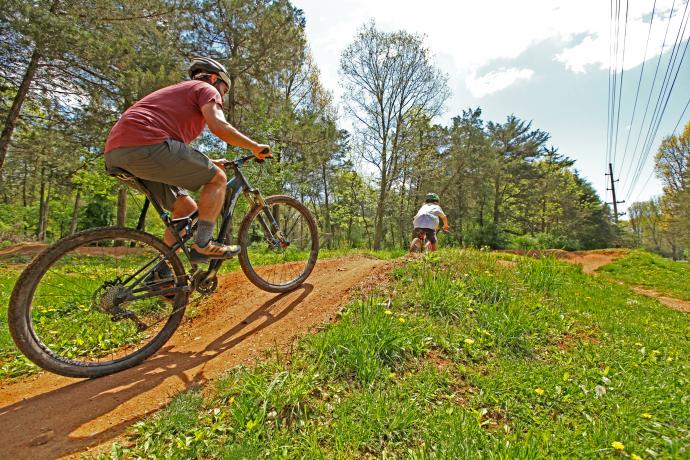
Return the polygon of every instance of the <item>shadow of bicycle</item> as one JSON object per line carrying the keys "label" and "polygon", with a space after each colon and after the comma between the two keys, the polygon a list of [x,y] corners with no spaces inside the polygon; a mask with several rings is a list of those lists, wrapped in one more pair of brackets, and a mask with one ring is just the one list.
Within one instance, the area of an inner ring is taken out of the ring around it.
{"label": "shadow of bicycle", "polygon": [[[305,284],[294,291],[274,296],[229,329],[222,332],[201,351],[176,351],[175,346],[169,345],[138,366],[112,375],[96,379],[79,381],[49,392],[0,408],[0,458],[55,458],[78,452],[111,439],[120,434],[135,421],[158,409],[158,404],[154,407],[146,407],[145,395],[163,384],[169,379],[177,379],[174,392],[181,391],[205,380],[206,365],[224,353],[285,317],[313,291],[313,285]],[[131,404],[136,403],[141,410],[135,410],[122,420],[110,420],[108,429],[99,428],[95,432],[83,433],[85,425],[112,412],[124,403]]]}

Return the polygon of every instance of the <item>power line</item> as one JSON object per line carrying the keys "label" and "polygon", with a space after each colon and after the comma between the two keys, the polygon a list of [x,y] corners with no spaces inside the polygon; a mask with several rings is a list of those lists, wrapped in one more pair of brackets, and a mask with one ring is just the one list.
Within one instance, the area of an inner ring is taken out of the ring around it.
{"label": "power line", "polygon": [[629,0],[626,0],[626,6],[625,21],[623,41],[623,49],[621,63],[621,70],[619,90],[618,99],[618,106],[616,120],[616,125],[613,150],[613,164],[615,164],[617,155],[618,136],[620,120],[620,113],[622,102],[622,93],[624,73],[625,52],[626,48],[627,32],[628,19],[629,7]]}
{"label": "power line", "polygon": [[638,80],[635,99],[631,118],[625,145],[624,150],[623,158],[621,162],[621,166],[620,170],[622,171],[628,151],[628,147],[633,127],[633,123],[636,111],[637,104],[640,90],[642,78],[646,62],[646,58],[655,12],[656,0],[654,0],[654,3],[650,19],[650,23],[643,58],[640,74]]}
{"label": "power line", "polygon": [[653,94],[660,64],[664,53],[664,49],[668,32],[671,24],[671,19],[673,16],[673,12],[675,5],[675,0],[674,0],[671,7],[669,19],[665,32],[654,73],[652,83],[647,101],[645,105],[644,113],[633,152],[630,164],[624,177],[630,177],[635,160],[636,153],[638,148],[645,122],[647,117],[649,105]]}
{"label": "power line", "polygon": [[[642,192],[645,190],[651,178],[654,174],[654,167],[648,175],[643,186],[639,189],[634,200],[632,201],[637,201]],[[682,120],[687,109],[690,104],[690,96],[687,102],[672,132],[671,136],[674,136],[678,128],[678,127]]]}
{"label": "power line", "polygon": [[[613,0],[609,1],[609,68],[608,75],[609,79],[608,92],[606,104],[606,154],[604,160],[604,169],[606,169],[606,165],[611,161],[611,122],[612,90],[611,90],[613,83],[612,74],[613,50],[614,46],[613,33],[614,27]],[[604,188],[608,187],[607,179],[604,179]]]}
{"label": "power line", "polygon": [[[670,96],[675,82],[675,78],[667,94],[666,89],[673,73],[676,61],[678,57],[680,48],[687,24],[687,18],[686,14],[689,2],[686,2],[686,7],[683,13],[676,38],[674,43],[664,77],[661,91],[660,91],[647,135],[643,147],[643,151],[650,148],[654,138],[652,134],[654,129],[658,126],[665,110],[665,103],[663,110],[661,104],[666,94],[666,102]],[[684,52],[678,67],[676,70],[676,77],[682,63]]]}
{"label": "power line", "polygon": [[[664,78],[664,83],[660,92],[645,141],[640,156],[637,168],[627,195],[626,199],[630,197],[640,177],[642,169],[647,160],[652,149],[653,143],[656,137],[669,101],[690,41],[687,41],[682,54],[679,53],[682,41],[690,16],[686,15],[688,5],[690,2],[686,2],[686,7],[681,18],[681,23],[679,27],[678,34],[675,41]],[[666,88],[675,69],[675,73],[667,93]],[[674,67],[679,54],[681,57],[677,67]]]}

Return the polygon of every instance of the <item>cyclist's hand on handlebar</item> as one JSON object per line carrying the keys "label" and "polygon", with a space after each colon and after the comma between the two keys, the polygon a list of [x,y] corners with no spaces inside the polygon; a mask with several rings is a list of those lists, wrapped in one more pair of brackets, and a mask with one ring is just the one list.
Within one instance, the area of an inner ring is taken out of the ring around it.
{"label": "cyclist's hand on handlebar", "polygon": [[443,227],[443,231],[448,232],[449,230],[449,225],[444,225]]}
{"label": "cyclist's hand on handlebar", "polygon": [[258,160],[263,160],[267,158],[272,158],[273,155],[270,146],[265,144],[257,144],[257,146],[251,151]]}

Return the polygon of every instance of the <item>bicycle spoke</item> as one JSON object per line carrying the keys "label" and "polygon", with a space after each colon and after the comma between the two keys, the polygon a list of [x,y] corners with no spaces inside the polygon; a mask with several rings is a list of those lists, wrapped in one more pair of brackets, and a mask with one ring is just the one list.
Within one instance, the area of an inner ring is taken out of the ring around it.
{"label": "bicycle spoke", "polygon": [[[142,247],[138,241],[124,238],[90,242],[88,246],[74,248],[49,268],[43,276],[43,281],[35,291],[31,309],[32,323],[36,336],[44,348],[49,349],[53,355],[72,363],[90,364],[109,363],[139,350],[158,334],[173,313],[171,305],[158,300],[157,296],[131,299],[130,288],[122,283],[124,279],[146,266],[150,267],[165,255],[151,247]],[[135,289],[141,294],[165,290],[169,285],[176,286],[175,277],[152,281],[149,285],[138,284]]]}

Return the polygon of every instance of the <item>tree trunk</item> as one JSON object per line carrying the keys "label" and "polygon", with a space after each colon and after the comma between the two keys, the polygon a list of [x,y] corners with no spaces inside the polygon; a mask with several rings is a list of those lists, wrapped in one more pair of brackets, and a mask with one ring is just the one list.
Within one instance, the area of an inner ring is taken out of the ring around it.
{"label": "tree trunk", "polygon": [[494,190],[495,194],[494,196],[493,219],[493,223],[497,231],[500,221],[500,180],[497,175],[494,182]]}
{"label": "tree trunk", "polygon": [[364,225],[365,229],[365,233],[367,237],[368,243],[368,247],[372,248],[372,240],[367,220],[363,202],[361,200],[360,203],[360,210]]}
{"label": "tree trunk", "polygon": [[137,230],[144,231],[145,229],[145,224],[147,212],[150,204],[148,197],[147,197],[144,202],[142,206],[142,209],[139,216],[137,224]]}
{"label": "tree trunk", "polygon": [[326,248],[332,249],[333,230],[331,227],[330,217],[329,196],[326,163],[322,164],[322,180],[324,189],[325,207],[325,227],[328,231],[326,242]]}
{"label": "tree trunk", "polygon": [[46,184],[45,169],[43,166],[41,176],[39,207],[39,216],[36,236],[38,241],[45,241],[47,230],[49,211],[50,187],[49,178]]}
{"label": "tree trunk", "polygon": [[[127,198],[127,186],[122,185],[118,190],[117,211],[117,216],[116,225],[122,227],[126,225]],[[121,246],[125,243],[120,240],[115,241],[115,246]]]}
{"label": "tree trunk", "polygon": [[[34,78],[36,70],[42,57],[42,47],[37,43],[28,64],[25,72],[6,119],[2,134],[0,134],[0,170],[2,170],[12,136],[24,102],[25,102],[31,84]],[[50,9],[50,13],[55,13],[59,5],[59,0],[53,0]]]}
{"label": "tree trunk", "polygon": [[27,160],[24,160],[23,163],[24,168],[23,169],[22,192],[22,203],[25,208],[28,206],[27,191],[28,169],[28,164]]}
{"label": "tree trunk", "polygon": [[81,192],[80,188],[77,188],[76,193],[73,210],[71,220],[69,234],[71,235],[75,233],[77,228],[78,217],[80,202],[80,196]]}
{"label": "tree trunk", "polygon": [[373,250],[381,250],[381,245],[383,237],[383,225],[384,209],[384,205],[386,194],[385,188],[385,184],[382,180],[379,196],[377,202],[375,220],[374,239]]}
{"label": "tree trunk", "polygon": [[39,62],[42,56],[38,47],[36,47],[33,52],[26,70],[7,116],[3,130],[0,136],[0,170],[2,169],[7,153],[14,129],[15,129],[20,112],[28,94],[29,89],[34,77]]}

